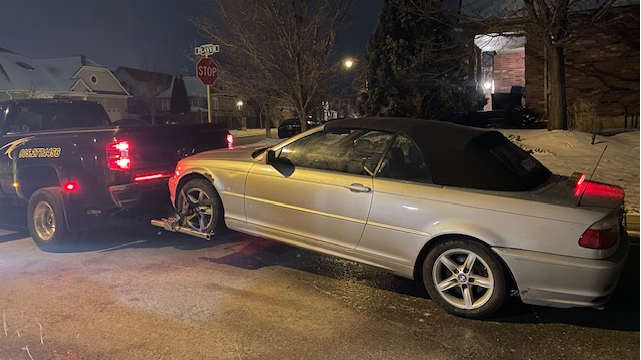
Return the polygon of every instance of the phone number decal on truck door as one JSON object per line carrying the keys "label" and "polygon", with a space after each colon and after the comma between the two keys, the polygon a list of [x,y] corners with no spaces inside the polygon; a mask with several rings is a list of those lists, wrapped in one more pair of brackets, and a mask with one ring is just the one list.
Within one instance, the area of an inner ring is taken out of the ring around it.
{"label": "phone number decal on truck door", "polygon": [[20,150],[18,157],[21,158],[55,158],[59,157],[61,152],[61,148],[26,148]]}

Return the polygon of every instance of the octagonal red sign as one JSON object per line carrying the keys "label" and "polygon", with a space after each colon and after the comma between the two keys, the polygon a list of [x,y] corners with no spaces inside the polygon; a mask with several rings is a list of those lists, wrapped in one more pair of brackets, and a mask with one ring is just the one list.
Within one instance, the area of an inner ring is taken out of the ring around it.
{"label": "octagonal red sign", "polygon": [[210,58],[201,58],[196,65],[196,75],[201,81],[204,85],[213,85],[216,81],[218,77],[218,67],[216,63]]}

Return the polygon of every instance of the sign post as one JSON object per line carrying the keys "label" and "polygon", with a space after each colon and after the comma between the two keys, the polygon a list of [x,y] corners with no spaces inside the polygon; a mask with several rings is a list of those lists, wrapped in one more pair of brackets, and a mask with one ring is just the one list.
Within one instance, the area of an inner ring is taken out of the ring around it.
{"label": "sign post", "polygon": [[219,51],[219,45],[205,44],[195,48],[195,54],[203,57],[196,63],[196,75],[207,88],[208,121],[210,123],[212,122],[211,115],[211,87],[216,81],[218,77],[218,65],[208,56]]}

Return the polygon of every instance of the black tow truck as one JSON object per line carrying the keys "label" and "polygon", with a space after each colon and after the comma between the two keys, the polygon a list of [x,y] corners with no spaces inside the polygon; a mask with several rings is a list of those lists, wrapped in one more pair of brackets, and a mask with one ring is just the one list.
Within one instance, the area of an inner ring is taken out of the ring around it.
{"label": "black tow truck", "polygon": [[103,107],[97,102],[65,99],[26,99],[0,102],[0,206],[7,203],[18,203],[26,205],[27,223],[31,237],[42,250],[53,251],[77,233],[100,224],[113,214],[141,205],[146,196],[167,196],[167,180],[173,172],[177,161],[184,157],[207,150],[232,146],[233,138],[225,126],[217,124],[127,125],[113,125]]}

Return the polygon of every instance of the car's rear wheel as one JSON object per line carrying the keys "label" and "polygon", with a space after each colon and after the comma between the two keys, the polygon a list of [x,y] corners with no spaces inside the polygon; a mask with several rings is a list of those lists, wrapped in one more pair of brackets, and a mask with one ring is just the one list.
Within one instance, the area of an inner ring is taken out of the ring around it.
{"label": "car's rear wheel", "polygon": [[31,237],[39,248],[44,251],[53,251],[58,250],[71,234],[66,226],[65,219],[65,215],[61,191],[57,188],[45,188],[36,191],[30,198],[27,211],[27,224]]}
{"label": "car's rear wheel", "polygon": [[503,267],[496,255],[487,247],[472,240],[460,239],[446,241],[436,246],[426,257],[422,268],[423,281],[429,296],[442,307],[450,313],[462,317],[477,319],[488,317],[498,311],[507,295],[506,275]]}
{"label": "car's rear wheel", "polygon": [[204,179],[194,179],[187,182],[182,188],[179,194],[177,202],[177,210],[185,216],[185,225],[194,230],[210,234],[215,230],[224,229],[224,219],[222,202],[216,190],[211,182]]}

